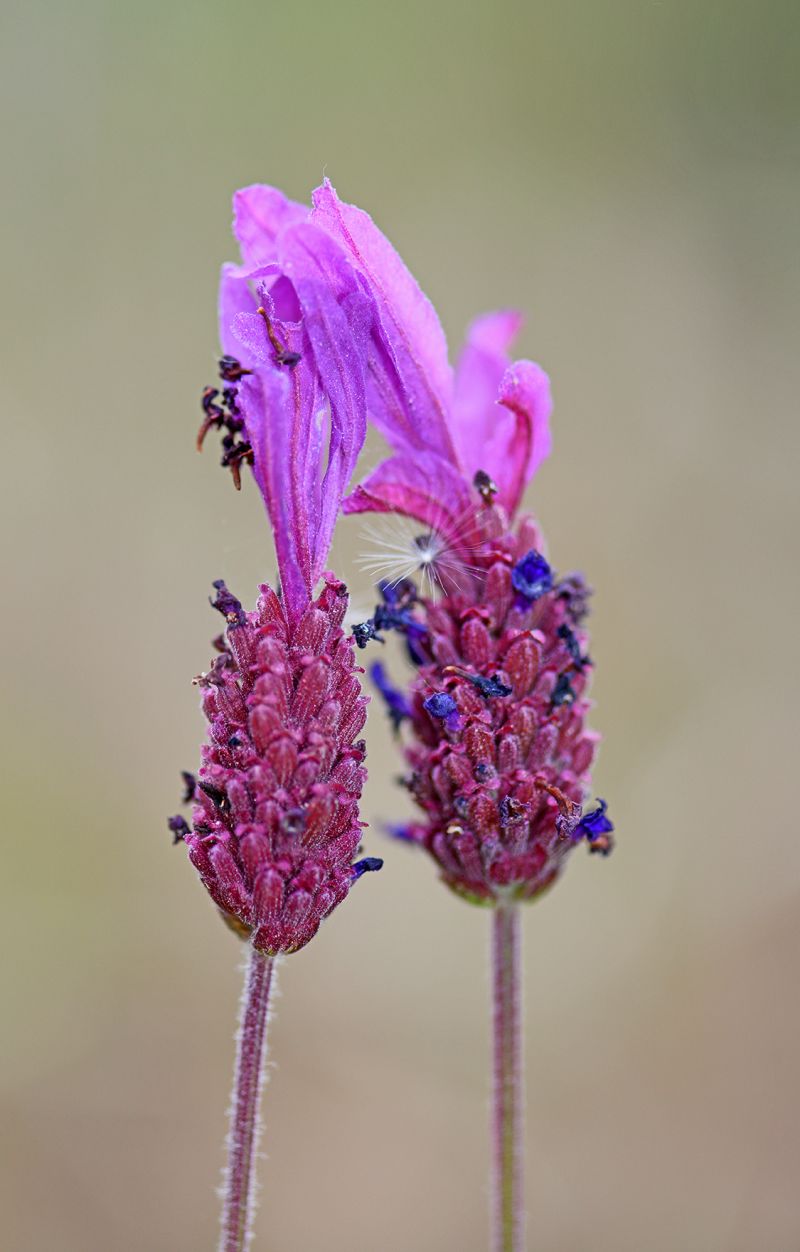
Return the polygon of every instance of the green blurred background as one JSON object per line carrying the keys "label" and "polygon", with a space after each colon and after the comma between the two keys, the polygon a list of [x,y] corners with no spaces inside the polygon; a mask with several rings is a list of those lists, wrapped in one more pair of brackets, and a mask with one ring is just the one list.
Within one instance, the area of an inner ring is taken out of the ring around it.
{"label": "green blurred background", "polygon": [[[222,575],[247,599],[274,568],[267,527],[251,481],[237,497],[213,454],[194,455],[200,388],[214,377],[216,270],[232,256],[228,198],[237,185],[263,179],[304,200],[325,173],[388,232],[438,307],[454,347],[475,312],[511,304],[529,313],[521,348],[553,375],[555,451],[530,493],[559,568],[583,567],[594,585],[595,723],[606,736],[595,785],[611,804],[620,842],[610,862],[575,854],[564,883],[526,916],[529,1246],[549,1252],[792,1252],[799,1246],[800,842],[790,796],[796,761],[798,204],[800,10],[794,2],[374,3],[30,3],[4,6],[1,20],[4,416],[4,844],[2,870],[2,1247],[10,1252],[192,1252],[213,1247],[240,954],[164,826],[177,804],[179,767],[194,768],[202,727],[191,677],[206,665],[218,621],[205,602],[211,579]],[[386,855],[385,872],[364,882],[308,949],[284,963],[275,1027],[257,1247],[275,1252],[478,1252],[485,1247],[487,917],[446,894],[423,856],[384,840],[378,826],[407,804],[385,781],[396,766],[380,713],[373,716],[368,851]],[[353,521],[337,541],[342,570],[363,544]]]}

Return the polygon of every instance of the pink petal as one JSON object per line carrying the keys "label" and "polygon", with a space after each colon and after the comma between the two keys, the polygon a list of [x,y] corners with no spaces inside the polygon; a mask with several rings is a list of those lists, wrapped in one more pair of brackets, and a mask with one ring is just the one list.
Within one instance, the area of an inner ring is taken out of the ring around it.
{"label": "pink petal", "polygon": [[475,511],[468,485],[458,470],[449,462],[431,453],[396,454],[381,463],[342,504],[344,513],[395,512],[415,518],[446,535],[458,538],[463,531],[466,517]]}
{"label": "pink petal", "polygon": [[456,370],[453,410],[453,432],[461,459],[468,477],[472,479],[479,468],[492,472],[485,463],[484,447],[493,438],[503,414],[497,409],[497,395],[503,375],[510,362],[508,351],[521,326],[522,318],[518,312],[503,311],[488,314],[476,319],[469,328]]}
{"label": "pink petal", "polygon": [[296,457],[296,428],[306,425],[294,379],[290,373],[277,367],[263,369],[243,379],[239,389],[238,399],[254,455],[254,475],[264,498],[273,528],[282,592],[288,616],[296,621],[307,606],[312,588],[308,547],[304,540],[307,535],[305,496]]}
{"label": "pink petal", "polygon": [[[305,224],[290,228],[279,240],[281,278],[270,289],[260,284],[257,297],[266,312],[275,341],[298,358],[292,365],[280,364],[263,315],[244,311],[234,317],[232,331],[239,355],[256,372],[242,381],[238,397],[254,459],[254,472],[273,526],[281,582],[289,618],[295,621],[304,610],[326,565],[336,518],[366,432],[363,342],[369,330],[371,306],[337,242],[315,227]],[[298,313],[299,321],[283,321],[277,313],[280,306]]]}
{"label": "pink petal", "polygon": [[445,338],[435,310],[384,235],[375,226],[366,213],[340,201],[329,180],[314,192],[312,219],[340,243],[363,278],[376,307],[378,326],[370,358],[369,404],[371,417],[390,443],[398,449],[422,448],[454,461],[455,455],[447,422],[453,385]]}
{"label": "pink petal", "polygon": [[478,470],[485,470],[497,485],[499,501],[510,514],[517,508],[526,484],[550,451],[549,418],[552,406],[548,377],[535,363],[524,361],[509,365],[508,351],[521,325],[521,315],[508,311],[485,315],[472,324],[457,368],[453,426],[462,463],[471,481]]}
{"label": "pink petal", "polygon": [[323,570],[340,504],[366,436],[365,361],[372,308],[340,246],[322,230],[308,222],[290,228],[280,239],[281,263],[296,292],[320,384],[329,406],[330,426],[325,473],[314,495],[317,531],[311,540],[313,576],[318,576]]}
{"label": "pink petal", "polygon": [[526,485],[551,450],[551,434],[549,425],[552,403],[549,378],[542,368],[530,361],[521,360],[508,367],[501,381],[497,401],[513,415],[513,424],[509,430],[499,432],[497,438],[487,445],[489,464],[485,467],[498,485],[501,501],[511,515],[518,506]]}
{"label": "pink petal", "polygon": [[276,188],[266,185],[254,184],[236,191],[233,198],[233,232],[240,245],[243,263],[247,269],[252,270],[270,263],[275,257],[277,239],[282,230],[291,223],[309,216],[309,208],[290,200]]}
{"label": "pink petal", "polygon": [[247,367],[248,362],[241,358],[240,346],[233,330],[233,323],[239,313],[255,313],[256,303],[247,282],[237,276],[237,267],[230,264],[224,264],[221,272],[218,304],[219,316],[219,335],[222,353],[236,357]]}

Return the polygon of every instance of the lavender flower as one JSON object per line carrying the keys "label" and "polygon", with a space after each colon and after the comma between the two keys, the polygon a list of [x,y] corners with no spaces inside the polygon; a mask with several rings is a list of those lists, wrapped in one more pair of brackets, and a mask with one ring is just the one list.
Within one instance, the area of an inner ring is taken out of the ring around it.
{"label": "lavender flower", "polygon": [[345,251],[278,193],[257,186],[236,193],[233,226],[242,249],[242,265],[224,267],[220,295],[221,374],[227,420],[209,422],[208,388],[204,394],[204,438],[211,425],[223,431],[223,463],[231,467],[251,464],[274,530],[281,596],[264,584],[255,612],[246,612],[220,579],[213,602],[227,623],[215,662],[199,679],[209,731],[194,797],[193,830],[179,832],[201,879],[226,920],[266,954],[295,951],[306,944],[360,874],[354,857],[362,837],[357,805],[365,777],[365,744],[358,737],[366,718],[366,702],[356,673],[353,643],[341,629],[348,599],[345,585],[330,573],[317,599],[311,598],[325,568],[336,515],[366,433],[364,342],[373,312]]}
{"label": "lavender flower", "polygon": [[199,776],[183,774],[194,825],[177,816],[168,821],[175,841],[183,843],[207,890],[230,927],[250,942],[250,960],[242,1009],[231,1116],[220,1252],[240,1252],[250,1244],[260,1088],[263,1077],[267,1014],[276,956],[303,948],[361,875],[382,867],[379,857],[356,858],[363,830],[357,807],[365,778],[363,729],[367,704],[358,676],[354,642],[341,628],[348,600],[345,585],[325,569],[336,516],[366,432],[365,360],[373,305],[344,249],[277,192],[255,186],[236,193],[233,227],[242,249],[242,265],[224,267],[220,292],[221,388],[205,388],[199,448],[213,428],[222,436],[222,461],[240,487],[242,466],[251,465],[273,528],[279,575],[278,590],[263,584],[255,611],[248,612],[220,579],[211,602],[227,623],[212,666],[198,678],[208,730]]}
{"label": "lavender flower", "polygon": [[493,313],[474,321],[455,372],[449,365],[445,340],[435,311],[384,236],[361,210],[341,202],[328,182],[314,194],[312,218],[345,250],[375,310],[366,339],[366,390],[370,416],[395,450],[344,502],[345,512],[398,513],[423,523],[442,597],[413,596],[393,627],[413,642],[416,673],[410,692],[414,738],[406,749],[410,788],[426,817],[413,836],[436,860],[445,883],[470,900],[487,903],[535,897],[555,880],[575,844],[598,738],[586,725],[590,666],[583,627],[587,589],[574,574],[560,580],[548,563],[540,530],[532,517],[515,518],[526,485],[550,451],[550,386],[545,372],[531,361],[510,361],[507,350],[520,325],[519,314]]}

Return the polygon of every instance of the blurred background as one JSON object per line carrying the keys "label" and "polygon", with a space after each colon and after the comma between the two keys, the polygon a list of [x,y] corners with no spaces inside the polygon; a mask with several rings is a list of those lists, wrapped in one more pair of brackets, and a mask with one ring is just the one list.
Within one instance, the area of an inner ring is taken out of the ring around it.
{"label": "blurred background", "polygon": [[[206,603],[211,579],[224,576],[246,601],[274,568],[267,526],[251,480],[237,497],[213,450],[194,454],[200,389],[215,377],[217,267],[234,253],[228,204],[235,186],[262,179],[303,200],[325,173],[385,229],[436,304],[455,350],[471,316],[490,307],[521,306],[529,317],[519,350],[544,364],[553,378],[555,452],[529,493],[559,569],[584,568],[597,591],[592,622],[597,726],[605,737],[595,782],[617,821],[618,849],[608,862],[576,853],[561,885],[526,914],[529,1244],[543,1252],[791,1252],[799,1246],[800,837],[790,803],[796,767],[798,446],[800,11],[790,0],[367,3],[29,2],[4,4],[0,30],[2,208],[4,657],[1,1069],[2,1246],[10,1252],[193,1252],[213,1245],[241,954],[164,825],[178,806],[180,768],[195,768],[203,728],[191,677],[206,666],[219,621]],[[284,962],[274,1027],[257,1248],[280,1252],[478,1252],[486,1246],[487,916],[446,893],[427,859],[379,832],[409,802],[386,781],[397,765],[380,710],[372,717],[368,852],[385,856],[385,872],[364,882],[308,949]],[[341,570],[364,547],[357,519],[337,539]]]}

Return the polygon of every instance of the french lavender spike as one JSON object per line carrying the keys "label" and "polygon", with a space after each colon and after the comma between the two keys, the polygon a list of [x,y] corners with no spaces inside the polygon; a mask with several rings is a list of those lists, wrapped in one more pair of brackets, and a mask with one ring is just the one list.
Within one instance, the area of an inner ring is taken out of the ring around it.
{"label": "french lavender spike", "polygon": [[370,416],[393,450],[344,503],[346,513],[382,513],[397,530],[365,564],[383,576],[375,615],[354,631],[359,647],[368,648],[389,630],[403,637],[411,669],[404,684],[394,681],[384,664],[374,674],[408,763],[405,784],[421,810],[422,820],[393,826],[393,835],[428,851],[446,885],[464,899],[493,909],[491,956],[493,1031],[491,1238],[492,1252],[521,1252],[524,1247],[522,1029],[520,906],[552,887],[578,844],[604,856],[611,852],[613,827],[604,800],[587,810],[598,737],[587,725],[591,663],[585,626],[590,590],[580,574],[559,575],[551,566],[537,522],[518,512],[525,487],[551,451],[551,396],[547,374],[530,360],[511,361],[507,352],[521,325],[518,313],[494,312],[473,322],[456,369],[452,370],[437,314],[393,248],[364,212],[341,201],[328,182],[315,193],[312,219],[342,245],[372,301],[375,313],[368,332],[366,385]]}
{"label": "french lavender spike", "polygon": [[224,266],[220,292],[220,386],[203,390],[199,448],[213,429],[222,436],[222,461],[239,489],[243,466],[251,467],[273,527],[279,586],[262,585],[255,609],[248,611],[220,578],[210,601],[226,623],[212,665],[196,679],[208,728],[197,776],[184,771],[184,800],[191,805],[191,825],[182,815],[169,818],[173,841],[184,844],[206,890],[229,927],[249,944],[250,956],[241,1014],[225,1177],[220,1252],[240,1252],[251,1245],[260,1096],[265,1060],[266,1028],[277,958],[303,948],[364,874],[381,868],[380,857],[358,857],[363,831],[358,806],[365,778],[363,727],[367,716],[354,640],[342,627],[348,601],[346,585],[326,567],[335,521],[366,432],[366,346],[374,307],[344,249],[309,219],[311,214],[272,189],[256,186],[238,191],[234,199],[234,231],[241,247],[242,264]]}

